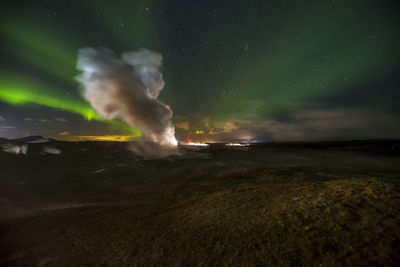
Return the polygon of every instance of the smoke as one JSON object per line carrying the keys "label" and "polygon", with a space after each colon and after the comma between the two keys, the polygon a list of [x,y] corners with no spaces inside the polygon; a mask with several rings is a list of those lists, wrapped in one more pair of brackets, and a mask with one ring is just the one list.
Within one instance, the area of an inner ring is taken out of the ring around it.
{"label": "smoke", "polygon": [[22,154],[26,155],[28,151],[28,145],[24,144],[20,145],[12,144],[4,144],[3,147],[3,151],[6,152],[14,154]]}
{"label": "smoke", "polygon": [[61,154],[61,150],[57,148],[53,147],[45,146],[43,148],[43,153],[46,154],[50,154],[57,155]]}
{"label": "smoke", "polygon": [[162,64],[162,56],[158,53],[143,49],[136,52],[126,52],[119,58],[115,53],[108,49],[83,48],[79,50],[77,68],[83,72],[77,79],[82,84],[84,97],[102,118],[109,119],[121,119],[132,127],[138,127],[142,132],[143,136],[140,141],[133,142],[131,147],[134,152],[145,157],[158,158],[178,154],[177,143],[175,136],[175,129],[171,121],[173,113],[169,106],[157,99],[164,86],[163,76],[159,70]]}

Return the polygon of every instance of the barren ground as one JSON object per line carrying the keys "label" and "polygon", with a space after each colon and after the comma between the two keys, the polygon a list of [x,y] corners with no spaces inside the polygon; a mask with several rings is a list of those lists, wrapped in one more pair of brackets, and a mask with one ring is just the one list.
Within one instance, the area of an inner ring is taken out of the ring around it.
{"label": "barren ground", "polygon": [[378,150],[368,151],[280,147],[255,147],[248,150],[231,150],[216,148],[201,152],[193,152],[182,158],[167,160],[138,160],[125,149],[125,144],[103,143],[52,143],[62,151],[62,155],[39,155],[40,144],[31,145],[29,155],[16,155],[0,152],[1,175],[0,182],[0,264],[7,266],[35,265],[40,266],[140,266],[175,265],[246,266],[279,265],[358,266],[373,265],[396,266],[400,261],[400,156]]}

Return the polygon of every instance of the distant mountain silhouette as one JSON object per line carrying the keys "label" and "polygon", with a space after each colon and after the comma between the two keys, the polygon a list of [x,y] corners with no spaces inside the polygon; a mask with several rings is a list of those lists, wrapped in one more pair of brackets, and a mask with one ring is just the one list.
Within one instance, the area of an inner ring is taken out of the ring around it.
{"label": "distant mountain silhouette", "polygon": [[39,136],[29,136],[21,138],[15,139],[11,139],[11,141],[16,142],[33,143],[42,143],[47,142],[50,140],[48,139],[43,137],[38,135]]}

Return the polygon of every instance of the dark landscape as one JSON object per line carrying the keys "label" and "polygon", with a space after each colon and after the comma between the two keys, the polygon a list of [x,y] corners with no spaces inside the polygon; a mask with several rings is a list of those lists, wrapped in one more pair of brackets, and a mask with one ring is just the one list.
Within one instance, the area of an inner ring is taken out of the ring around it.
{"label": "dark landscape", "polygon": [[[191,151],[181,147],[185,155],[156,160],[147,160],[136,157],[126,149],[127,143],[109,142],[63,142],[53,140],[44,144],[30,144],[26,156],[0,152],[1,171],[0,188],[1,233],[0,262],[3,266],[168,266],[198,265],[227,266],[288,265],[320,266],[369,265],[396,266],[400,260],[400,141],[388,140],[306,143],[263,143],[242,147],[227,147],[222,144],[214,144],[199,151]],[[51,146],[62,151],[57,155],[41,153],[43,146]]]}

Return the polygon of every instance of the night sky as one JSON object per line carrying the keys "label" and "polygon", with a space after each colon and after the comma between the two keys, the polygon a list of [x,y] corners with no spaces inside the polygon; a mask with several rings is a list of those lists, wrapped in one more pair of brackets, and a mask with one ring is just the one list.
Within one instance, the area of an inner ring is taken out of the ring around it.
{"label": "night sky", "polygon": [[72,1],[16,0],[2,2],[0,30],[0,137],[13,138],[31,135],[39,135],[64,140],[123,140],[140,136],[140,129],[132,129],[120,120],[107,121],[99,116],[82,97],[80,87],[75,78],[79,73],[76,67],[78,49],[85,47],[106,47],[119,54],[144,48],[158,52],[163,56],[162,72],[166,83],[159,99],[170,106],[174,114],[173,120],[178,141],[187,137],[199,141],[226,141],[239,139],[272,141],[289,140],[340,140],[400,137],[400,98],[399,1],[362,1],[340,0],[297,1],[293,0],[267,1],[122,1],[114,0]]}

